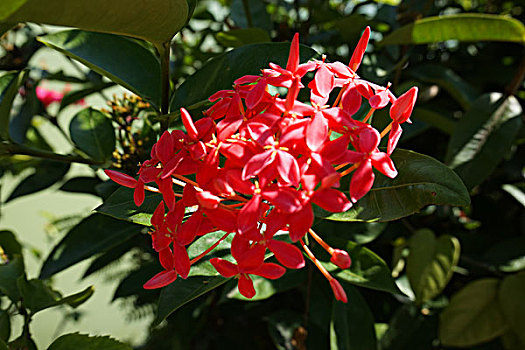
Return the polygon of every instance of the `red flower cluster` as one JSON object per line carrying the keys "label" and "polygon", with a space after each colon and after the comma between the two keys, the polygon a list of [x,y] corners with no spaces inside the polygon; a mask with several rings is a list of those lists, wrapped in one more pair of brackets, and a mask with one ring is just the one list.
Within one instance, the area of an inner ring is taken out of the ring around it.
{"label": "red flower cluster", "polygon": [[[300,65],[298,35],[293,38],[286,69],[274,64],[257,76],[245,76],[236,80],[232,90],[219,91],[209,98],[215,104],[206,111],[204,117],[194,122],[186,109],[180,109],[186,132],[175,130],[162,135],[151,151],[151,158],[141,165],[138,179],[110,170],[105,173],[117,183],[135,189],[135,204],[142,205],[145,189],[162,193],[163,197],[151,219],[153,244],[164,270],[145,283],[144,288],[159,288],[171,283],[179,276],[186,279],[193,264],[213,249],[229,235],[234,234],[230,249],[235,262],[213,257],[210,262],[223,277],[237,277],[240,294],[250,298],[255,295],[251,274],[273,279],[281,277],[287,268],[298,269],[305,265],[302,252],[295,244],[278,239],[277,232],[287,232],[291,242],[299,242],[308,256],[328,279],[336,298],[346,302],[345,291],[313,255],[302,239],[307,233],[331,254],[331,262],[343,269],[350,266],[351,260],[347,252],[330,247],[311,229],[314,219],[313,204],[331,212],[345,212],[369,191],[374,181],[373,167],[390,178],[398,174],[390,157],[401,135],[401,123],[408,121],[416,99],[417,89],[413,88],[397,99],[390,90],[361,79],[356,73],[365,51],[370,31],[367,27],[348,65],[339,62],[311,61]],[[187,248],[196,238],[221,229],[225,234],[219,241],[193,260],[188,257]],[[374,110],[389,106],[392,123],[381,134],[367,123]],[[297,100],[299,91],[305,88],[301,79],[309,72],[315,75],[309,84],[310,100],[307,104]],[[360,108],[363,98],[369,101],[370,111],[362,121],[351,118]],[[352,173],[348,197],[338,189],[341,177]],[[387,153],[378,150],[381,138],[389,132]],[[340,90],[332,106],[326,105],[334,88]],[[265,255],[269,250],[280,264],[265,262]],[[286,98],[270,92],[276,88],[286,88]],[[174,191],[173,184],[183,186],[182,196]],[[195,175],[195,181],[188,179],[187,175]]]}

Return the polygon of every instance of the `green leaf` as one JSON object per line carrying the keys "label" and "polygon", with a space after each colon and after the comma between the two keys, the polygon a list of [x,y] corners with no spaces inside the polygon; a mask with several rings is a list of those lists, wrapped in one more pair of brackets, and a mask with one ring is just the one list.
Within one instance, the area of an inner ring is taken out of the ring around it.
{"label": "green leaf", "polygon": [[17,302],[20,298],[20,293],[17,287],[17,281],[19,277],[24,276],[25,272],[24,262],[21,256],[16,256],[8,262],[0,265],[0,292],[9,297],[12,301]]}
{"label": "green leaf", "polygon": [[525,237],[520,236],[502,241],[490,247],[490,248],[482,258],[485,263],[495,266],[501,271],[507,273],[512,272],[516,272],[525,268],[525,253],[523,247],[525,247]]}
{"label": "green leaf", "polygon": [[147,192],[143,203],[139,208],[135,205],[133,197],[133,189],[124,187],[120,187],[108,198],[104,201],[105,202],[94,210],[117,219],[129,221],[138,224],[150,226],[150,219],[154,211],[162,199],[162,194]]}
{"label": "green leaf", "polygon": [[101,83],[90,84],[86,87],[82,88],[81,90],[77,90],[66,93],[63,98],[60,102],[60,111],[66,107],[71,104],[75,103],[90,95],[101,91],[107,88],[114,86],[114,83],[110,82],[99,82]]}
{"label": "green leaf", "polygon": [[484,14],[463,13],[424,18],[402,27],[394,31],[384,38],[381,44],[425,44],[439,42],[449,40],[458,40],[462,42],[497,41],[525,43],[525,26],[519,21],[507,16]]}
{"label": "green leaf", "polygon": [[451,69],[437,64],[425,64],[423,65],[417,66],[407,71],[408,74],[419,81],[435,84],[443,88],[455,99],[456,99],[463,109],[467,110],[478,96],[478,94],[474,87],[469,84]]}
{"label": "green leaf", "polygon": [[0,246],[3,251],[8,257],[8,258],[12,258],[16,255],[22,255],[22,248],[20,244],[17,240],[14,234],[11,231],[3,230],[0,233]]}
{"label": "green leaf", "polygon": [[421,304],[432,299],[441,293],[449,281],[453,274],[453,270],[457,265],[460,254],[460,246],[459,242],[455,237],[448,235],[442,235],[437,239],[432,231],[428,229],[423,229],[418,231],[412,236],[408,242],[410,252],[406,262],[406,266],[407,276],[409,280],[416,297],[416,303]]}
{"label": "green leaf", "polygon": [[328,220],[322,220],[312,226],[315,230],[323,233],[323,235],[329,236],[335,238],[343,239],[346,241],[352,241],[358,244],[366,244],[376,239],[386,228],[388,224],[381,222],[373,222],[369,223],[363,222],[348,222]]}
{"label": "green leaf", "polygon": [[470,283],[452,297],[450,303],[440,316],[439,337],[444,346],[465,347],[473,346],[493,339],[501,335],[507,330],[508,326],[500,308],[498,300],[498,295],[499,280],[494,278],[483,278]]}
{"label": "green leaf", "polygon": [[110,158],[115,148],[116,138],[114,129],[111,120],[103,113],[97,110],[91,108],[87,108],[76,114],[69,126],[70,135],[72,140],[78,148],[95,160],[100,161],[104,161]]}
{"label": "green leaf", "polygon": [[103,182],[97,177],[93,177],[81,176],[79,177],[75,177],[68,180],[58,189],[65,192],[79,193],[83,193],[90,194],[98,196],[95,187]]}
{"label": "green leaf", "polygon": [[[11,23],[22,22],[30,22],[80,28],[86,30],[124,35],[138,38],[150,41],[158,45],[170,41],[186,22],[188,15],[188,6],[186,0],[150,0],[146,2],[130,2],[126,0],[77,0],[73,1],[63,0],[47,0],[43,2],[39,0],[27,0],[23,6],[9,16],[5,16],[4,20]],[[20,0],[2,0],[4,6],[19,3]]]}
{"label": "green leaf", "polygon": [[379,344],[379,349],[384,350],[425,350],[432,349],[437,335],[438,318],[436,314],[423,315],[418,307],[412,303],[400,306],[395,312],[388,325],[388,328],[381,338]]}
{"label": "green leaf", "polygon": [[0,77],[0,140],[9,140],[9,122],[11,109],[13,101],[18,92],[19,88],[23,83],[27,77],[29,71],[23,71],[19,72],[10,72],[5,74]]}
{"label": "green leaf", "polygon": [[334,271],[334,277],[341,279],[355,285],[382,291],[394,294],[402,294],[396,285],[394,280],[391,275],[391,272],[386,263],[376,254],[367,248],[352,242],[347,242],[346,249],[352,260],[352,264],[349,269],[340,270],[335,268],[333,264],[329,263],[323,263],[326,268],[330,271]]}
{"label": "green leaf", "polygon": [[344,288],[348,298],[348,303],[343,303],[339,302],[334,299],[332,306],[332,315],[330,327],[330,350],[365,350],[376,349],[376,338],[374,326],[374,317],[368,305],[356,288],[345,284]]}
{"label": "green leaf", "polygon": [[12,140],[17,143],[22,144],[26,143],[26,136],[31,125],[33,118],[37,115],[41,115],[44,111],[42,103],[38,99],[36,95],[36,89],[26,87],[24,101],[20,107],[17,114],[12,117],[9,124],[9,135]]}
{"label": "green leaf", "polygon": [[70,163],[50,160],[41,160],[35,168],[34,173],[28,176],[20,182],[7,199],[6,203],[14,199],[46,189],[62,179],[70,169]]}
{"label": "green leaf", "polygon": [[152,324],[155,326],[159,324],[172,313],[187,303],[212,290],[220,286],[229,280],[221,276],[195,276],[193,277],[188,277],[186,280],[178,279],[169,285],[163,288],[160,295],[156,317]]}
{"label": "green leaf", "polygon": [[122,343],[107,336],[92,336],[76,333],[63,335],[54,341],[47,350],[69,350],[73,349],[78,350],[91,350],[95,349],[100,350],[132,350],[132,347],[126,344]]}
{"label": "green leaf", "polygon": [[94,287],[90,286],[83,290],[83,291],[70,295],[59,300],[59,304],[66,304],[72,307],[72,308],[76,308],[84,303],[93,295],[94,291]]}
{"label": "green leaf", "polygon": [[507,323],[511,329],[519,338],[522,343],[525,344],[525,302],[524,304],[525,296],[525,271],[505,277],[502,282],[499,289],[498,298],[502,312]]}
{"label": "green leaf", "polygon": [[427,123],[435,127],[445,133],[449,135],[453,133],[455,126],[455,122],[452,118],[431,109],[423,108],[416,107],[413,111],[411,118],[415,120],[419,120]]}
{"label": "green leaf", "polygon": [[271,280],[255,275],[251,275],[250,277],[253,281],[256,293],[253,298],[249,299],[240,294],[236,284],[226,296],[230,298],[247,301],[255,301],[267,299],[278,293],[280,293],[297,287],[305,282],[305,274],[300,270],[289,270],[280,278],[275,280]]}
{"label": "green leaf", "polygon": [[[11,332],[11,328],[10,315],[4,310],[0,310],[0,341],[8,341],[10,337]],[[1,345],[0,348],[1,350]]]}
{"label": "green leaf", "polygon": [[296,342],[294,332],[302,326],[303,321],[303,317],[300,313],[287,309],[282,309],[265,316],[270,336],[278,350],[291,350],[295,348],[292,344]]}
{"label": "green leaf", "polygon": [[269,42],[271,41],[269,34],[265,30],[258,28],[248,28],[244,29],[235,29],[228,31],[224,32],[220,32],[216,34],[216,40],[222,45],[226,47],[238,47],[250,44]]}
{"label": "green leaf", "polygon": [[40,278],[47,278],[58,272],[63,270],[83,260],[107,251],[116,246],[134,237],[142,232],[144,227],[119,220],[103,215],[95,213],[83,220],[69,231],[66,235],[53,249],[44,263],[40,272]]}
{"label": "green leaf", "polygon": [[[376,177],[374,185],[370,192],[356,203],[350,210],[344,213],[337,213],[329,215],[326,219],[338,221],[392,221],[415,213],[425,206],[432,204],[443,205],[465,206],[470,203],[470,198],[467,190],[458,176],[450,168],[438,161],[428,156],[405,150],[397,149],[391,156],[399,173],[395,179],[391,179],[379,174]],[[329,212],[317,211],[317,216],[322,216]]]}
{"label": "green leaf", "polygon": [[110,34],[87,32],[76,30],[68,30],[37,38],[44,44],[84,64],[98,73],[158,106],[160,105],[161,87],[161,79],[160,62],[149,50],[135,40],[116,35]]}
{"label": "green leaf", "polygon": [[[208,97],[220,90],[231,89],[234,81],[239,78],[245,75],[256,75],[260,74],[260,69],[267,68],[270,61],[285,67],[288,57],[290,44],[284,43],[265,43],[248,45],[232,50],[213,58],[194,74],[186,79],[175,92],[171,104],[170,110],[173,112],[178,111],[180,107],[190,108],[194,105],[207,101]],[[305,46],[301,46],[300,51],[301,63],[315,57],[319,56],[315,50]]]}
{"label": "green leaf", "polygon": [[9,16],[21,7],[27,0],[11,0],[9,1],[2,1],[0,4],[0,21],[2,21],[9,17]]}
{"label": "green leaf", "polygon": [[446,160],[464,181],[466,186],[470,189],[479,184],[494,171],[499,163],[508,153],[522,125],[521,115],[522,111],[521,105],[515,97],[511,96],[506,99],[501,93],[491,93],[483,95],[474,102],[472,106],[459,121],[448,145]]}
{"label": "green leaf", "polygon": [[[230,15],[237,26],[242,28],[255,27],[261,28],[267,31],[274,29],[272,21],[268,13],[266,4],[261,0],[233,0],[230,7],[231,11]],[[246,14],[244,4],[246,3],[250,13],[249,15]],[[248,20],[248,15],[251,19],[252,23],[250,24]]]}

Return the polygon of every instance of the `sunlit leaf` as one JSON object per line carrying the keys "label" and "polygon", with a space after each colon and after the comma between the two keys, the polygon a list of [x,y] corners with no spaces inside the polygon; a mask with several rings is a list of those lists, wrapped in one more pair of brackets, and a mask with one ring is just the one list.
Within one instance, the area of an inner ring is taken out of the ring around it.
{"label": "sunlit leaf", "polygon": [[449,40],[456,40],[468,42],[487,41],[501,41],[525,43],[525,27],[520,21],[506,16],[487,14],[464,13],[462,14],[457,14],[429,17],[417,20],[413,23],[404,26],[394,31],[384,38],[382,44],[423,44],[432,43]]}
{"label": "sunlit leaf", "polygon": [[494,278],[485,278],[471,282],[453,296],[448,307],[440,314],[439,337],[444,346],[463,347],[468,347],[488,341],[501,335],[507,330],[508,326],[501,310],[498,300],[498,292],[499,280]]}

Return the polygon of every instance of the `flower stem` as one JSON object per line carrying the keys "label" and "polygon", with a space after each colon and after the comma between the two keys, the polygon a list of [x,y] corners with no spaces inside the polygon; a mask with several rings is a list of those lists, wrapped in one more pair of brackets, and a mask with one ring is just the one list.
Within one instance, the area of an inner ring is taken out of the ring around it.
{"label": "flower stem", "polygon": [[310,235],[315,239],[313,240],[317,241],[331,256],[335,250],[331,247],[319,236],[310,228],[309,231]]}
{"label": "flower stem", "polygon": [[322,265],[317,259],[308,247],[304,242],[302,238],[298,240],[302,246],[302,247],[308,256],[328,281],[331,281],[333,278],[327,270]]}
{"label": "flower stem", "polygon": [[347,169],[341,173],[341,177],[343,177],[347,175],[356,169],[359,165],[359,163],[358,163],[356,164],[355,164],[351,167]]}
{"label": "flower stem", "polygon": [[393,123],[392,121],[381,133],[380,136],[382,138],[391,130]]}
{"label": "flower stem", "polygon": [[190,261],[191,266],[192,265],[210,252],[216,247],[225,239],[229,236],[231,232],[227,232],[216,242],[202,253],[196,257],[191,260]]}

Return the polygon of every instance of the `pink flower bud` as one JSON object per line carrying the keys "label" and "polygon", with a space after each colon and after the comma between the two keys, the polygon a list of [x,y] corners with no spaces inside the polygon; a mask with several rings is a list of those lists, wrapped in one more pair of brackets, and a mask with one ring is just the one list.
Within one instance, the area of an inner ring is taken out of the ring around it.
{"label": "pink flower bud", "polygon": [[329,281],[331,287],[333,292],[336,299],[345,303],[347,303],[348,300],[345,292],[343,288],[339,282],[334,278]]}

